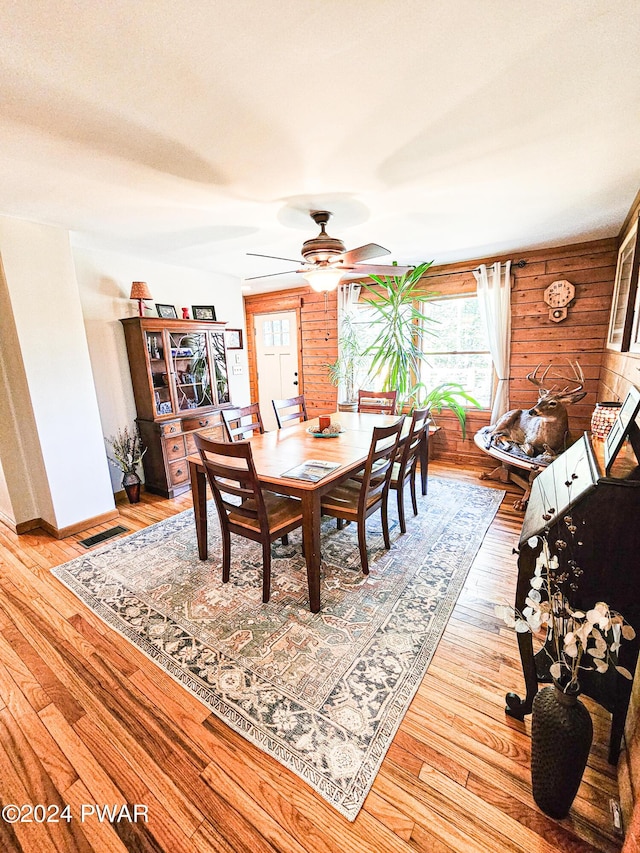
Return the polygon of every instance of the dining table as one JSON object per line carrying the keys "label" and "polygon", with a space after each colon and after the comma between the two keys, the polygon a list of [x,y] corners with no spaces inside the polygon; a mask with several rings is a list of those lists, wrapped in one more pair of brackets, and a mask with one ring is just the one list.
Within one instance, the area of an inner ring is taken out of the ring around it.
{"label": "dining table", "polygon": [[[340,424],[341,432],[333,436],[319,435],[320,431],[318,418],[249,437],[253,459],[260,486],[270,491],[300,499],[303,521],[302,530],[307,572],[310,612],[319,612],[321,607],[321,552],[320,529],[322,497],[339,483],[362,469],[366,463],[371,443],[374,427],[394,424],[399,416],[349,412],[335,412],[330,415],[332,425]],[[199,559],[206,560],[208,556],[207,529],[206,472],[199,455],[190,455],[188,459],[190,471]],[[310,460],[317,460],[337,465],[316,482],[287,475],[294,469]],[[403,434],[408,432],[411,419],[405,418]],[[426,492],[426,476],[422,482],[422,493]]]}

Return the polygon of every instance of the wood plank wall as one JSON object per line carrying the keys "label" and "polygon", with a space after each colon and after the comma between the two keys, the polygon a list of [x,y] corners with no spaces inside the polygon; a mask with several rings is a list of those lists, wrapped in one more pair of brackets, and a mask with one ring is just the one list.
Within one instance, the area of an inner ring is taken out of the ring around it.
{"label": "wood plank wall", "polygon": [[[579,361],[585,375],[587,395],[582,401],[569,408],[571,431],[579,433],[589,428],[590,417],[598,397],[598,380],[607,332],[617,256],[617,239],[603,240],[509,255],[513,260],[526,259],[527,265],[523,268],[513,268],[510,392],[511,408],[529,408],[537,399],[536,388],[525,378],[538,363],[547,364],[551,361],[559,371],[568,371],[568,361]],[[488,411],[473,411],[469,412],[467,438],[463,442],[460,427],[454,415],[444,412],[435,419],[444,428],[434,439],[434,456],[453,462],[487,468],[495,468],[495,462],[473,444],[473,433],[490,421]],[[475,291],[475,280],[472,273],[463,274],[459,271],[480,264],[506,260],[505,255],[442,267],[432,267],[430,271],[434,275],[450,270],[450,275],[424,279],[428,289],[446,293],[458,290]],[[543,299],[544,290],[552,282],[563,277],[575,284],[576,295],[566,320],[556,324],[548,319],[548,308]]]}
{"label": "wood plank wall", "polygon": [[258,382],[254,328],[255,314],[297,310],[299,320],[300,362],[300,392],[305,394],[309,418],[337,409],[337,389],[329,382],[327,366],[337,359],[337,292],[329,293],[325,302],[325,295],[314,291],[310,287],[246,296],[244,300],[247,334],[247,348],[251,401],[258,401]]}

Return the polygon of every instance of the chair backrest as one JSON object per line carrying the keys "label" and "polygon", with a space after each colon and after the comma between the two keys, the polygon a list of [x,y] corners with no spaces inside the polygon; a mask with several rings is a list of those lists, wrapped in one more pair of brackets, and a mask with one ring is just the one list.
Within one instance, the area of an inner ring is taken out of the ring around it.
{"label": "chair backrest", "polygon": [[409,432],[399,454],[399,459],[400,469],[398,473],[398,480],[403,482],[417,465],[421,445],[423,441],[428,440],[428,431],[430,407],[422,409],[414,409]]}
{"label": "chair backrest", "polygon": [[389,414],[394,415],[395,411],[397,391],[379,392],[364,390],[358,390],[358,412],[375,413]]}
{"label": "chair backrest", "polygon": [[229,514],[257,521],[261,531],[268,531],[268,518],[262,493],[259,484],[253,460],[250,441],[220,442],[207,439],[196,433],[194,437],[218,511],[221,525],[229,527]]}
{"label": "chair backrest", "polygon": [[245,407],[227,408],[220,409],[226,433],[229,441],[239,441],[250,438],[255,433],[264,433],[264,429],[261,417],[258,403],[253,403]]}
{"label": "chair backrest", "polygon": [[[278,428],[282,428],[285,423],[295,420],[297,422],[307,421],[308,419],[304,397],[304,395],[300,395],[292,398],[277,400],[272,400],[274,410],[278,426]],[[295,409],[292,411],[286,411],[290,409]]]}
{"label": "chair backrest", "polygon": [[359,514],[373,500],[378,501],[384,497],[389,488],[393,465],[397,450],[404,421],[404,417],[400,417],[395,423],[385,427],[374,427],[370,448],[362,480],[362,484],[359,501]]}

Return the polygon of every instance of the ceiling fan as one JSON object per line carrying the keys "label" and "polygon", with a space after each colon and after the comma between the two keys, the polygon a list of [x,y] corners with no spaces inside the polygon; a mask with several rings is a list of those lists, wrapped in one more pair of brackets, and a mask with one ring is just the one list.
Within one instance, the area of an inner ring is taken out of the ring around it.
{"label": "ceiling fan", "polygon": [[251,277],[245,280],[251,280],[296,272],[302,274],[314,290],[322,292],[335,289],[343,277],[359,277],[372,274],[382,276],[400,276],[414,268],[409,266],[370,264],[361,262],[390,253],[387,249],[377,244],[370,243],[348,251],[342,241],[327,234],[325,228],[331,215],[329,211],[313,211],[309,213],[315,223],[320,226],[320,233],[315,237],[304,241],[301,252],[302,261],[255,253],[247,253],[252,256],[271,258],[304,265],[293,270]]}

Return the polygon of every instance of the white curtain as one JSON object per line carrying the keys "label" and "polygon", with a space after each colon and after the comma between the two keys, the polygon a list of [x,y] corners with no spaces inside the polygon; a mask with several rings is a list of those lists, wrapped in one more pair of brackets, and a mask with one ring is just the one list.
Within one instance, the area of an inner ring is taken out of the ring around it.
{"label": "white curtain", "polygon": [[344,314],[353,310],[353,306],[357,303],[361,290],[361,285],[354,283],[348,283],[339,286],[338,293],[338,330]]}
{"label": "white curtain", "polygon": [[[342,355],[340,334],[342,326],[342,322],[345,316],[355,311],[355,305],[357,304],[361,290],[361,285],[354,283],[346,283],[339,286],[337,297],[337,309],[338,341],[339,355]],[[348,396],[348,390],[344,381],[342,381],[338,389],[338,400],[346,400]]]}
{"label": "white curtain", "polygon": [[511,309],[510,305],[511,287],[511,276],[510,271],[511,261],[507,261],[503,266],[498,261],[488,269],[485,264],[481,265],[473,272],[477,282],[477,292],[480,315],[487,334],[489,347],[498,381],[491,416],[491,424],[495,423],[500,415],[509,410],[510,337],[511,325]]}

